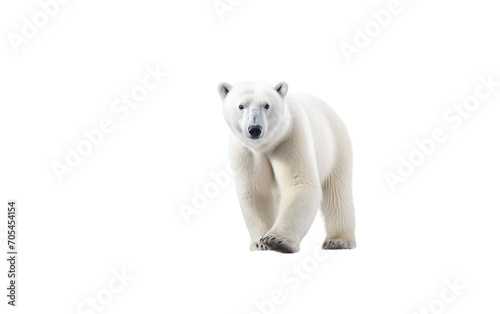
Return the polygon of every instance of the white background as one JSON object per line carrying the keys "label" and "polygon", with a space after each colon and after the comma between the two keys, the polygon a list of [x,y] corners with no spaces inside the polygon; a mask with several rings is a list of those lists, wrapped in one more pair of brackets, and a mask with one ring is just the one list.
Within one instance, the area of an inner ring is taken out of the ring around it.
{"label": "white background", "polygon": [[[103,307],[101,313],[410,313],[434,306],[432,313],[498,313],[499,279],[498,228],[500,160],[499,139],[500,87],[456,128],[442,118],[445,112],[474,93],[481,76],[500,81],[499,6],[490,0],[459,1],[401,0],[400,11],[349,63],[339,47],[342,42],[352,44],[356,31],[375,19],[369,13],[387,8],[389,1],[242,1],[219,17],[211,1],[69,1],[16,53],[8,34],[21,34],[24,16],[30,20],[41,8],[37,1],[3,1],[0,7],[1,160],[0,202],[4,203],[0,218],[1,250],[1,313],[77,313],[80,305],[89,314],[88,298],[109,296],[107,285],[124,268],[133,279]],[[354,199],[356,208],[358,249],[332,252],[326,260],[318,261],[319,247],[325,233],[319,215],[297,254],[288,255],[271,252],[250,252],[247,233],[232,184],[219,190],[187,224],[179,209],[181,205],[191,206],[197,192],[215,184],[209,173],[226,171],[228,129],[223,119],[216,87],[221,80],[232,83],[249,80],[288,81],[290,92],[307,92],[326,100],[344,120],[351,134],[354,150]],[[5,253],[6,200],[18,200],[19,252],[18,308],[6,305],[7,266]],[[116,128],[59,182],[51,163],[65,163],[66,146],[74,147],[84,139],[82,131],[96,128],[103,117],[112,120]],[[414,141],[429,138],[436,127],[445,131],[447,138],[392,192],[383,174],[398,171],[398,155],[406,158],[418,148]],[[113,101],[142,83],[147,67],[158,66],[170,75],[124,120],[109,108]],[[448,281],[467,287],[448,304],[439,301]],[[270,295],[281,293],[280,304],[269,305]],[[292,273],[294,264],[302,269],[304,277]]]}

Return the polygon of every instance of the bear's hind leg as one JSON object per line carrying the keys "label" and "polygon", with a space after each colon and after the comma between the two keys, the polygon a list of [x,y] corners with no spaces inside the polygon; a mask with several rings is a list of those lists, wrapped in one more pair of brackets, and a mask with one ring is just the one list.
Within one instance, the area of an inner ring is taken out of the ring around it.
{"label": "bear's hind leg", "polygon": [[354,207],[352,197],[351,177],[349,169],[341,169],[335,170],[323,184],[322,188],[323,192],[323,201],[321,207],[324,219],[327,234],[326,239],[323,244],[323,249],[351,249],[356,247],[355,233],[355,228]]}

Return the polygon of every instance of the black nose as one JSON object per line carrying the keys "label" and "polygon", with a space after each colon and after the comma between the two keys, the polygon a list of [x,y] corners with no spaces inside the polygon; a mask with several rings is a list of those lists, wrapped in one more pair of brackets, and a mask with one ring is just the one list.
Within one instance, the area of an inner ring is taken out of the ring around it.
{"label": "black nose", "polygon": [[249,125],[248,131],[252,138],[259,138],[262,132],[262,127],[259,125],[251,125],[250,127]]}

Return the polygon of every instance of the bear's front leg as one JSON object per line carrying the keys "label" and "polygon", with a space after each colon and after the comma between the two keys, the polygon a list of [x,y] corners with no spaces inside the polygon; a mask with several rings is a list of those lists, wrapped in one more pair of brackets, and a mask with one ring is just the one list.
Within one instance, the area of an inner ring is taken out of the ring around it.
{"label": "bear's front leg", "polygon": [[257,250],[259,251],[270,250],[268,246],[259,241],[271,228],[275,220],[275,215],[277,204],[272,195],[259,194],[254,191],[251,195],[242,190],[239,194],[241,208],[246,225],[250,235],[250,250],[254,251]]}
{"label": "bear's front leg", "polygon": [[271,159],[280,191],[280,201],[277,219],[272,227],[261,240],[261,243],[267,245],[270,249],[284,253],[291,253],[298,252],[300,248],[300,242],[311,226],[321,203],[322,193],[320,181],[314,168],[315,162],[305,154],[296,151],[292,154],[278,155]]}
{"label": "bear's front leg", "polygon": [[234,141],[233,140],[231,150],[231,166],[234,174],[235,184],[243,216],[250,235],[250,250],[269,250],[268,246],[260,242],[260,240],[274,224],[278,205],[278,196],[272,168],[269,161],[266,156],[252,153],[245,147]]}

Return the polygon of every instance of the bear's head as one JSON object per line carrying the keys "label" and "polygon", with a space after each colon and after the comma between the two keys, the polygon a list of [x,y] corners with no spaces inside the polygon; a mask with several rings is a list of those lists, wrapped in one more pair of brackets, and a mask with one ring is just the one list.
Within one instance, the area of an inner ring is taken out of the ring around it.
{"label": "bear's head", "polygon": [[255,148],[271,141],[281,125],[286,116],[286,107],[285,98],[288,88],[287,82],[281,82],[275,86],[270,85],[263,83],[240,83],[233,86],[224,82],[219,84],[218,91],[222,100],[224,117],[232,132],[247,146]]}

